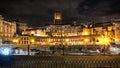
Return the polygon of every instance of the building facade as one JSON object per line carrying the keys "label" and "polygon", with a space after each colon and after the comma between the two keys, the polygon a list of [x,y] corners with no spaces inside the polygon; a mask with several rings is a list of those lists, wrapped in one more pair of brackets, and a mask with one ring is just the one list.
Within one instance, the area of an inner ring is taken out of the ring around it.
{"label": "building facade", "polygon": [[114,21],[102,23],[85,23],[80,25],[76,25],[76,23],[73,24],[75,25],[70,25],[70,24],[68,25],[62,24],[62,17],[61,13],[58,12],[54,14],[54,24],[50,25],[47,25],[43,27],[35,28],[28,28],[21,26],[21,29],[23,29],[22,34],[21,36],[17,37],[16,37],[12,39],[15,44],[20,45],[34,45],[32,46],[39,45],[37,46],[43,45],[41,46],[47,45],[51,46],[52,45],[57,45],[55,46],[62,45],[110,45],[114,43],[115,44],[120,42],[120,32],[119,28],[120,26],[119,21]]}
{"label": "building facade", "polygon": [[4,20],[4,19],[1,15],[0,17],[0,37],[3,41],[7,40],[5,41],[11,40],[14,36],[16,32],[16,22],[14,21],[8,21]]}
{"label": "building facade", "polygon": [[[36,30],[36,29],[29,30],[28,33],[26,33],[29,38],[30,39],[27,39],[28,42],[27,43],[25,42],[26,43],[22,42],[22,43],[20,42],[25,40],[19,38],[25,37],[24,36],[24,35],[17,38],[16,37],[17,43],[18,44],[22,44],[20,45],[26,44],[26,45],[28,44],[41,46],[42,44],[42,46],[49,45],[49,46],[56,45],[56,46],[61,45],[69,45],[67,46],[72,45],[111,45],[112,43],[116,43],[117,41],[120,42],[120,41],[116,40],[120,36],[119,31],[117,27],[118,27],[118,23],[115,24],[115,21],[114,23],[107,22],[105,23],[99,23],[91,25],[87,25],[87,27],[82,27],[81,25],[77,26],[65,25],[52,25],[46,26],[44,30],[40,29]],[[40,31],[44,31],[44,34],[36,32],[39,30]],[[32,34],[33,32],[33,36]],[[32,41],[34,42],[31,42]]]}

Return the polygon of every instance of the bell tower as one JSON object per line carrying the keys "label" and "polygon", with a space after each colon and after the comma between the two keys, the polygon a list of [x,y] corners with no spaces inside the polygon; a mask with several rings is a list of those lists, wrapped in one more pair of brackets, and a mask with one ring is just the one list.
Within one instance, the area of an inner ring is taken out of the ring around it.
{"label": "bell tower", "polygon": [[54,24],[58,24],[57,25],[62,23],[62,14],[59,12],[55,12],[54,15]]}

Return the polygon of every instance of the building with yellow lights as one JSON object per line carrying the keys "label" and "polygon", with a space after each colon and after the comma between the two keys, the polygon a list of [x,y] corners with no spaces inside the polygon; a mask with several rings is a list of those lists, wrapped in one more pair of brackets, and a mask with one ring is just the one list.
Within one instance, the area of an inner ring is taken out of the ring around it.
{"label": "building with yellow lights", "polygon": [[6,41],[11,40],[11,38],[15,35],[16,31],[16,22],[14,21],[8,21],[4,20],[4,19],[1,15],[0,18],[0,37],[3,41],[6,40]]}
{"label": "building with yellow lights", "polygon": [[18,22],[17,23],[19,30],[24,31],[27,29],[28,29],[28,25],[26,23],[22,23]]}
{"label": "building with yellow lights", "polygon": [[120,25],[120,21],[115,21],[100,23],[85,24],[77,25],[76,24],[72,25],[68,24],[69,25],[61,24],[61,18],[62,20],[60,13],[57,14],[55,14],[55,17],[54,24],[50,25],[46,25],[45,27],[33,28],[29,28],[25,30],[22,32],[22,36],[17,37],[13,39],[13,42],[18,45],[25,45],[42,46],[46,46],[49,45],[47,46],[57,45],[55,46],[62,45],[110,45],[114,43],[115,44],[120,42],[120,28],[119,30]]}
{"label": "building with yellow lights", "polygon": [[23,31],[22,30],[22,35],[37,36],[42,36],[40,37],[44,36],[44,37],[48,36],[45,30],[44,30],[40,28],[31,28],[27,29]]}
{"label": "building with yellow lights", "polygon": [[[24,40],[22,39],[18,39],[18,38],[25,37],[24,35],[27,35],[30,39],[29,38],[28,41],[29,41],[28,44],[37,45],[111,45],[109,44],[119,42],[119,38],[120,34],[119,35],[118,25],[120,26],[118,22],[110,23],[111,22],[107,22],[105,23],[98,23],[91,25],[92,24],[82,27],[80,24],[79,26],[73,25],[48,25],[43,29],[45,30],[38,28],[40,29],[29,29],[25,31],[24,30],[23,36],[21,36],[17,38],[16,38],[19,45],[20,44],[26,44],[27,46],[27,43],[22,42],[22,43],[20,42]],[[31,39],[34,40],[34,43],[29,43],[31,42],[30,38]]]}

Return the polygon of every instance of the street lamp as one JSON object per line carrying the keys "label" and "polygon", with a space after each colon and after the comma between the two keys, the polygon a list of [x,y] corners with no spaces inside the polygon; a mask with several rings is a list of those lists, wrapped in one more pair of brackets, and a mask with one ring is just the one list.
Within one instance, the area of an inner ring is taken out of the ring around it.
{"label": "street lamp", "polygon": [[30,45],[31,43],[32,45],[35,41],[36,40],[32,39],[30,40],[30,44],[28,44],[28,48],[27,46],[28,51],[28,55],[30,55]]}
{"label": "street lamp", "polygon": [[14,39],[13,41],[14,43],[18,43],[18,39]]}
{"label": "street lamp", "polygon": [[105,57],[105,53],[106,49],[105,46],[111,44],[108,42],[110,42],[109,38],[105,37],[103,43],[104,41],[104,55]]}
{"label": "street lamp", "polygon": [[29,52],[30,48],[30,46],[29,44],[27,48],[28,50],[28,57],[30,54],[30,50]]}
{"label": "street lamp", "polygon": [[63,54],[64,56],[64,51],[65,47],[66,46],[62,45],[63,49]]}

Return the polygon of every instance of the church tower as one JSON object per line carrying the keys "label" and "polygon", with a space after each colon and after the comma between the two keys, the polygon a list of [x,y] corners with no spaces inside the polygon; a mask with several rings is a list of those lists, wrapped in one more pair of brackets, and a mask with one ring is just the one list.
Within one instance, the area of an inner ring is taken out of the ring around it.
{"label": "church tower", "polygon": [[62,24],[62,16],[60,12],[55,12],[54,17],[54,24],[58,24],[56,25]]}

